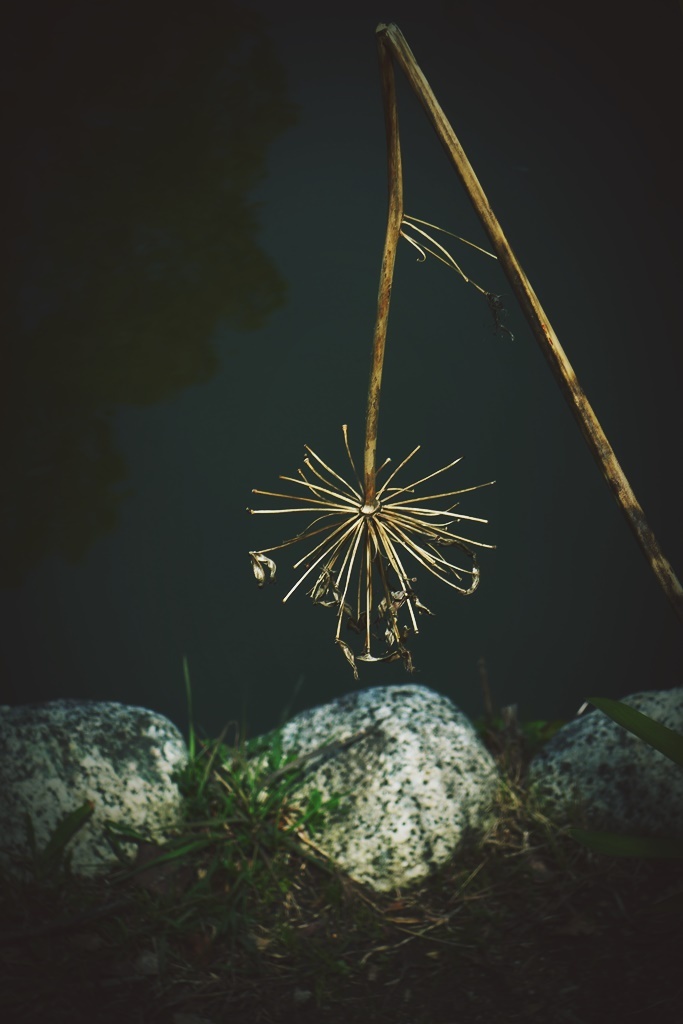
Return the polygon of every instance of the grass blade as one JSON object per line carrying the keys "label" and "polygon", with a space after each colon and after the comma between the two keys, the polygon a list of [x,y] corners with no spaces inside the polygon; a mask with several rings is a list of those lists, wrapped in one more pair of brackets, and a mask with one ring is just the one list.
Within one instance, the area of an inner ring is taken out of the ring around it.
{"label": "grass blade", "polygon": [[624,703],[620,701],[606,698],[588,698],[589,702],[602,711],[624,728],[643,740],[651,746],[679,765],[683,766],[683,736]]}
{"label": "grass blade", "polygon": [[191,685],[187,656],[183,655],[183,669],[185,684],[188,714],[188,749],[190,760],[194,762],[196,749],[196,740],[194,728],[193,709]]}
{"label": "grass blade", "polygon": [[670,859],[683,859],[683,840],[665,838],[624,836],[616,833],[604,831],[595,831],[578,828],[568,830],[570,835],[581,844],[594,852],[614,856],[649,859],[653,858]]}

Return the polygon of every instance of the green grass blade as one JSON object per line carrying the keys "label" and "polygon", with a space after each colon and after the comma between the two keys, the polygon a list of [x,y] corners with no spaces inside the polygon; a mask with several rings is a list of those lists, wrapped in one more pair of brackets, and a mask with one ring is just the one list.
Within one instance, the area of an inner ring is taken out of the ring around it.
{"label": "green grass blade", "polygon": [[183,669],[185,684],[188,715],[188,748],[190,760],[195,761],[196,741],[194,727],[193,709],[191,683],[187,658],[184,654],[183,659]]}
{"label": "green grass blade", "polygon": [[210,774],[216,759],[223,749],[223,743],[229,726],[226,724],[217,740],[211,746],[211,751],[208,759],[207,764],[198,787],[198,796],[202,796],[210,776]]}
{"label": "green grass blade", "polygon": [[620,725],[649,744],[677,764],[683,766],[683,736],[624,703],[620,701],[606,698],[588,698],[589,702],[602,711]]}
{"label": "green grass blade", "polygon": [[653,858],[668,859],[678,859],[683,858],[683,840],[676,839],[626,836],[611,832],[586,830],[579,828],[573,828],[567,831],[570,836],[586,847],[594,852],[614,856],[649,859]]}
{"label": "green grass blade", "polygon": [[149,841],[149,837],[140,831],[123,824],[112,821],[106,821],[103,825],[103,830],[109,835],[113,835],[118,839],[125,841],[139,843],[145,843]]}
{"label": "green grass blade", "polygon": [[134,876],[143,871],[147,871],[162,865],[179,859],[190,853],[195,852],[209,848],[217,841],[217,837],[213,836],[209,836],[203,839],[193,840],[161,853],[158,857],[136,866],[132,868],[125,874],[124,878],[129,878]]}

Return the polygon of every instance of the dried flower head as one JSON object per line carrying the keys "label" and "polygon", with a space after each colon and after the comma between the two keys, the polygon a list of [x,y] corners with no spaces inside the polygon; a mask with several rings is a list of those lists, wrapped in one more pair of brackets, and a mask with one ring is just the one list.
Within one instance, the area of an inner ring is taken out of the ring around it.
{"label": "dried flower head", "polygon": [[[365,503],[364,492],[349,448],[347,426],[343,427],[344,442],[356,483],[352,485],[306,445],[305,470],[299,468],[297,477],[279,477],[301,488],[304,493],[286,494],[255,489],[253,493],[297,503],[294,507],[248,510],[254,514],[277,515],[302,513],[315,516],[301,532],[279,544],[249,553],[258,586],[275,581],[276,565],[269,553],[315,539],[312,547],[294,563],[294,570],[304,570],[282,600],[286,601],[305,583],[313,603],[336,610],[336,641],[358,677],[356,661],[375,662],[402,659],[407,669],[413,668],[406,640],[418,631],[418,616],[433,613],[419,601],[415,588],[417,578],[408,574],[406,563],[408,556],[434,577],[465,596],[474,592],[480,580],[475,548],[493,548],[490,544],[466,538],[453,530],[462,522],[487,523],[483,519],[457,511],[458,502],[442,509],[431,507],[431,502],[449,499],[488,485],[484,484],[417,497],[417,488],[457,465],[460,458],[403,487],[395,483],[396,477],[421,448],[417,446],[377,487],[373,503]],[[357,655],[345,637],[358,636],[362,650]],[[445,557],[444,548],[458,551],[458,564]],[[373,654],[373,644],[381,644],[381,653]],[[378,475],[390,465],[388,459],[378,470]]]}

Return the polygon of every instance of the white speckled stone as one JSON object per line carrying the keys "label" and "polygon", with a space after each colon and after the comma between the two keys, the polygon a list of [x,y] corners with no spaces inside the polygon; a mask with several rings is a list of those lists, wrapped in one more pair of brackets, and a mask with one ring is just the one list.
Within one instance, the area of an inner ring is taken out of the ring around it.
{"label": "white speckled stone", "polygon": [[150,710],[109,702],[59,700],[46,703],[0,708],[0,858],[10,868],[28,853],[25,820],[27,812],[32,818],[38,851],[44,848],[60,818],[90,800],[95,804],[94,814],[68,845],[73,872],[93,876],[118,862],[102,834],[102,824],[106,820],[149,834],[171,827],[179,820],[183,801],[171,775],[186,762],[187,752],[182,735],[168,719]]}
{"label": "white speckled stone", "polygon": [[[559,730],[529,765],[529,785],[550,817],[560,822],[576,819],[593,828],[640,835],[683,837],[683,769],[620,726],[601,711],[594,709],[580,716]],[[683,687],[669,690],[640,692],[622,699],[625,703],[677,732],[683,733]]]}
{"label": "white speckled stone", "polygon": [[471,723],[450,700],[423,686],[403,685],[358,691],[298,715],[283,728],[283,750],[304,754],[332,740],[344,741],[367,729],[362,739],[311,765],[303,790],[320,789],[324,799],[341,793],[342,801],[315,842],[344,871],[379,892],[413,885],[433,873],[451,857],[465,839],[482,831],[491,821],[490,811],[500,780],[494,761],[481,743]]}

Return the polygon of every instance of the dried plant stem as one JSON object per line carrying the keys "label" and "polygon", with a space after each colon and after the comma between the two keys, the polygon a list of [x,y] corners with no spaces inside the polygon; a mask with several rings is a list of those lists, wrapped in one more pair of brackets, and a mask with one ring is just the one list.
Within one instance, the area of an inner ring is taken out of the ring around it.
{"label": "dried plant stem", "polygon": [[382,260],[367,407],[364,458],[364,493],[365,505],[368,510],[373,509],[376,503],[376,450],[382,373],[395,261],[403,215],[403,191],[402,168],[393,64],[383,36],[377,35],[387,143],[389,207],[384,251]]}
{"label": "dried plant stem", "polygon": [[[395,24],[379,24],[377,31],[383,67],[390,62],[389,52],[395,57],[422,105],[463,184],[475,209],[485,228],[512,288],[588,445],[657,579],[679,618],[683,622],[683,588],[665,557],[605,434],[537,297],[511,248],[461,145],[416,61],[403,35]],[[393,241],[393,223],[391,216],[383,267],[383,281],[390,233]],[[390,264],[393,270],[393,251]],[[366,449],[366,473],[368,466]]]}

